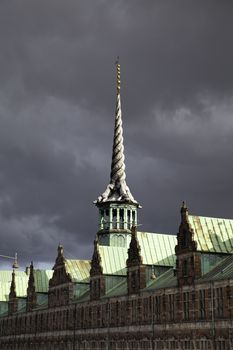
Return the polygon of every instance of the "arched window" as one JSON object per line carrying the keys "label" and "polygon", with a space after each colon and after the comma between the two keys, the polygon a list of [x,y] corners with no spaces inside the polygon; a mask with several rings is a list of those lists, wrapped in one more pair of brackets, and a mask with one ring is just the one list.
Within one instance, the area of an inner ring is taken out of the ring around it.
{"label": "arched window", "polygon": [[125,239],[123,235],[119,235],[118,238],[118,244],[116,244],[120,247],[124,247],[125,245]]}

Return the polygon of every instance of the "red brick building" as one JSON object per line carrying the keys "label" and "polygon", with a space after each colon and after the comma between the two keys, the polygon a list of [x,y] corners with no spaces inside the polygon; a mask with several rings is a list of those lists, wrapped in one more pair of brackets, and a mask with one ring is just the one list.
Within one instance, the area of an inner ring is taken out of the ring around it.
{"label": "red brick building", "polygon": [[[99,227],[94,243],[92,260],[74,260],[66,259],[63,248],[60,244],[52,273],[33,269],[33,263],[26,272],[13,271],[10,286],[5,285],[0,271],[1,288],[0,313],[0,349],[24,350],[33,349],[47,350],[52,349],[72,350],[77,349],[133,349],[169,350],[183,349],[218,350],[233,349],[233,220],[211,218],[189,215],[185,202],[181,208],[181,221],[177,235],[137,232],[137,213],[140,206],[133,196],[126,182],[120,94],[120,65],[117,63],[117,97],[112,161],[110,182],[105,191],[95,202],[99,212]],[[9,298],[3,298],[8,287]]]}

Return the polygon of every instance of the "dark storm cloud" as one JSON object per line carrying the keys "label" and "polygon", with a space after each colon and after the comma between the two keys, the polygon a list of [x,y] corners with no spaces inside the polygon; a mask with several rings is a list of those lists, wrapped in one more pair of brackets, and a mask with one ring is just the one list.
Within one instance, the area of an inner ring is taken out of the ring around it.
{"label": "dark storm cloud", "polygon": [[135,197],[143,204],[140,217],[144,230],[171,232],[176,233],[179,217],[179,207],[181,200],[186,199],[194,213],[205,215],[232,217],[231,207],[233,192],[232,182],[233,110],[233,49],[232,40],[233,24],[232,19],[233,3],[229,1],[133,1],[47,1],[5,1],[0,4],[0,207],[1,253],[13,254],[17,250],[23,263],[33,259],[38,262],[53,262],[58,242],[64,243],[68,257],[89,257],[92,249],[92,242],[97,229],[97,212],[92,202],[105,188],[109,179],[115,97],[115,78],[114,63],[116,56],[120,55],[122,66],[122,98],[127,166],[127,180]]}

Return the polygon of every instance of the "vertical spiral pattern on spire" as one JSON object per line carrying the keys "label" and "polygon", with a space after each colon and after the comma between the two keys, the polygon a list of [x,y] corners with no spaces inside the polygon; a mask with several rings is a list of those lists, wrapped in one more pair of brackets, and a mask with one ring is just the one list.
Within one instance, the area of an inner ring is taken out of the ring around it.
{"label": "vertical spiral pattern on spire", "polygon": [[112,158],[111,171],[111,183],[114,183],[124,181],[126,177],[125,172],[125,160],[124,153],[123,136],[122,119],[121,106],[120,95],[118,91],[117,98],[116,106],[115,125],[114,133],[113,148]]}
{"label": "vertical spiral pattern on spire", "polygon": [[121,86],[119,57],[116,63],[117,73],[117,97],[116,101],[115,122],[114,135],[113,144],[112,159],[111,168],[110,183],[107,187],[105,191],[102,195],[98,197],[96,203],[99,203],[109,201],[129,201],[137,204],[130,191],[126,183],[125,165],[125,161],[123,139],[122,115],[121,108],[120,90]]}

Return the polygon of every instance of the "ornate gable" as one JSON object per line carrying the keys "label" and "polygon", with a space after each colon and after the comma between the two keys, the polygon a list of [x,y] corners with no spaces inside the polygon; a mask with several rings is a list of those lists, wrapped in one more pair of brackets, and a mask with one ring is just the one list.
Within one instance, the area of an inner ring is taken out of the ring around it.
{"label": "ornate gable", "polygon": [[194,232],[189,222],[188,213],[188,209],[185,202],[182,203],[181,212],[181,223],[179,227],[179,231],[177,235],[177,244],[175,248],[176,255],[177,254],[182,253],[186,251],[191,251],[193,252],[197,250],[197,243],[194,239]]}
{"label": "ornate gable", "polygon": [[191,284],[195,282],[193,281],[201,276],[201,258],[200,253],[197,252],[197,243],[194,239],[194,232],[190,224],[188,214],[188,209],[184,201],[181,208],[181,223],[179,227],[179,231],[177,234],[177,244],[175,250],[177,258],[176,263],[176,272],[178,281],[178,285],[181,286],[187,284]]}
{"label": "ornate gable", "polygon": [[99,247],[97,239],[94,242],[94,250],[91,262],[90,276],[96,276],[101,275],[103,274],[103,270],[102,266],[100,253],[99,251]]}
{"label": "ornate gable", "polygon": [[94,250],[91,262],[90,279],[90,296],[91,300],[96,300],[100,299],[100,297],[104,296],[106,291],[105,286],[105,278],[103,274],[103,270],[101,262],[101,257],[100,255],[98,242],[96,239],[94,242]]}
{"label": "ornate gable", "polygon": [[141,250],[136,234],[136,226],[133,226],[131,232],[131,240],[128,251],[127,267],[133,266],[137,266],[142,264]]}
{"label": "ornate gable", "polygon": [[136,226],[132,226],[131,236],[131,240],[130,245],[128,251],[128,258],[126,263],[127,267],[127,279],[128,295],[132,294],[139,293],[141,289],[145,288],[146,286],[146,270],[145,265],[143,265],[142,259],[140,251],[141,251],[139,243],[137,238],[136,231]]}
{"label": "ornate gable", "polygon": [[67,273],[66,268],[66,259],[65,259],[63,246],[59,244],[58,249],[58,253],[53,270],[54,270],[53,277],[50,279],[49,286],[52,287],[67,283],[72,282],[71,276]]}
{"label": "ornate gable", "polygon": [[50,307],[66,305],[72,300],[74,288],[73,287],[72,279],[70,275],[66,269],[66,259],[65,259],[63,246],[59,244],[58,249],[58,254],[53,268],[54,272],[52,277],[49,282],[49,290],[48,294],[49,304]]}

